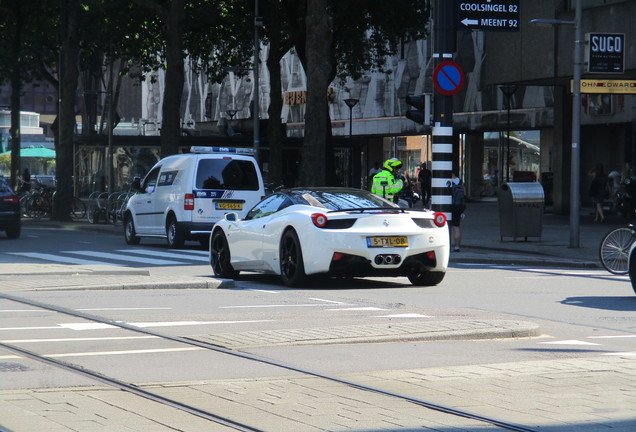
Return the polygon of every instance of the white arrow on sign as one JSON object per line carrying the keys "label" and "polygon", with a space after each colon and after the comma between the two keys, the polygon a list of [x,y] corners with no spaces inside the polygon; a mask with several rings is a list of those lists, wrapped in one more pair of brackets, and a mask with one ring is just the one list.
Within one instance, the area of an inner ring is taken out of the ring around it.
{"label": "white arrow on sign", "polygon": [[474,20],[466,18],[460,22],[466,26],[474,25],[478,25],[478,20]]}

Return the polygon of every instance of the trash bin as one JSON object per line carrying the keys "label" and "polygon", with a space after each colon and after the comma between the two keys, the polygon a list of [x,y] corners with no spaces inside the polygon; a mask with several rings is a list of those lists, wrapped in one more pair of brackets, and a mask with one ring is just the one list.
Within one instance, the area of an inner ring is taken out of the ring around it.
{"label": "trash bin", "polygon": [[541,237],[542,227],[542,220],[544,209],[544,191],[542,185],[538,182],[511,182],[502,184],[498,190],[498,200],[500,224],[500,234],[502,242],[505,237],[511,237],[516,240],[517,238],[522,237],[527,241],[528,237]]}

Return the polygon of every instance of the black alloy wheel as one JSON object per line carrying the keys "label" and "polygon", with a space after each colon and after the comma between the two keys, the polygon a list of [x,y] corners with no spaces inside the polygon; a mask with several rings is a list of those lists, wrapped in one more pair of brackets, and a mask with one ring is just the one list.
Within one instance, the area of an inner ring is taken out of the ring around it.
{"label": "black alloy wheel", "polygon": [[279,253],[281,276],[283,281],[286,286],[295,287],[301,287],[306,283],[307,277],[305,273],[304,264],[300,242],[296,233],[293,229],[288,229],[283,235],[281,240]]}
{"label": "black alloy wheel", "polygon": [[215,275],[222,278],[234,279],[238,276],[239,272],[234,269],[231,264],[230,261],[231,256],[227,239],[225,235],[221,229],[216,229],[212,235],[209,254],[210,258],[210,264]]}

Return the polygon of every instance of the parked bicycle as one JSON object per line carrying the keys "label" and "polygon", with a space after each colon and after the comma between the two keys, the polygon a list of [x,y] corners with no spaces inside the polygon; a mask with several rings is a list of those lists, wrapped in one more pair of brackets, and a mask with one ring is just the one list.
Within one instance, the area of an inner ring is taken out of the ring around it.
{"label": "parked bicycle", "polygon": [[95,192],[90,195],[88,200],[89,204],[87,214],[89,223],[97,223],[102,222],[116,224],[123,221],[123,215],[128,201],[131,196],[135,194],[131,187],[131,183],[126,191],[119,191],[111,193],[105,192]]}
{"label": "parked bicycle", "polygon": [[[44,185],[36,180],[32,182],[31,189],[20,197],[21,208],[23,216],[35,219],[39,219],[45,217],[50,217],[52,213],[54,201],[54,197],[56,192],[54,188]],[[70,215],[73,220],[78,220],[86,217],[86,206],[80,198],[72,196]]]}
{"label": "parked bicycle", "polygon": [[108,192],[94,192],[89,195],[88,202],[87,217],[89,222],[93,224],[99,223],[102,219],[105,223],[107,220],[107,214]]}
{"label": "parked bicycle", "polygon": [[626,275],[629,271],[629,254],[632,246],[636,238],[636,227],[631,224],[627,227],[623,227],[614,229],[607,233],[603,238],[600,245],[599,254],[601,263],[605,269],[611,273],[619,275]]}

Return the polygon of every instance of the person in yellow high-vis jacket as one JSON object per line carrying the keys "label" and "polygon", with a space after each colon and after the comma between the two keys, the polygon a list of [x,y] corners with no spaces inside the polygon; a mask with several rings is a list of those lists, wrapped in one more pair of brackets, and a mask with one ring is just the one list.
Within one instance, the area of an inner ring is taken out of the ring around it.
{"label": "person in yellow high-vis jacket", "polygon": [[371,192],[385,198],[390,201],[397,202],[398,200],[397,195],[402,189],[404,185],[402,180],[398,178],[396,180],[397,173],[402,166],[402,162],[395,158],[392,158],[385,161],[382,170],[373,177]]}

